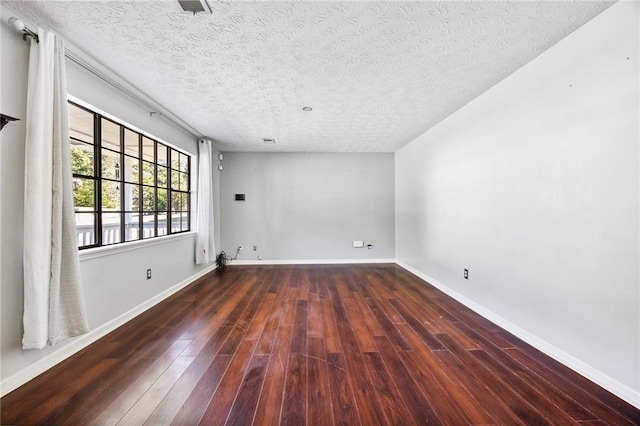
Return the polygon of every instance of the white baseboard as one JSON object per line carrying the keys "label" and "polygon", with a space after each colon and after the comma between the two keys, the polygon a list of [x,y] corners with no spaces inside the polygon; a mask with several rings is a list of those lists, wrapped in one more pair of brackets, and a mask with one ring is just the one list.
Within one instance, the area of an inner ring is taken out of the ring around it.
{"label": "white baseboard", "polygon": [[304,260],[234,260],[228,263],[228,265],[281,265],[326,264],[365,264],[388,263],[396,263],[396,259],[310,259]]}
{"label": "white baseboard", "polygon": [[403,262],[396,260],[396,264],[432,285],[480,315],[498,325],[542,352],[617,396],[634,406],[640,409],[640,392],[618,381],[549,343],[535,335],[516,325],[490,310],[476,303],[440,282]]}
{"label": "white baseboard", "polygon": [[96,328],[81,336],[70,339],[69,343],[62,347],[58,350],[42,358],[20,371],[7,378],[0,383],[0,397],[5,395],[26,383],[61,362],[93,343],[124,324],[162,301],[216,268],[215,263],[170,288],[164,291],[106,323]]}

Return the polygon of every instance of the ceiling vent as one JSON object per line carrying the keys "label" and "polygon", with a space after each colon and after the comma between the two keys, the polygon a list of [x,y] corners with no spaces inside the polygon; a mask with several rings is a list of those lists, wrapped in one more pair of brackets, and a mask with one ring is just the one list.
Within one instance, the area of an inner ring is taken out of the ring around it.
{"label": "ceiling vent", "polygon": [[181,7],[185,12],[190,12],[194,14],[201,13],[212,14],[211,10],[208,5],[206,0],[177,0]]}

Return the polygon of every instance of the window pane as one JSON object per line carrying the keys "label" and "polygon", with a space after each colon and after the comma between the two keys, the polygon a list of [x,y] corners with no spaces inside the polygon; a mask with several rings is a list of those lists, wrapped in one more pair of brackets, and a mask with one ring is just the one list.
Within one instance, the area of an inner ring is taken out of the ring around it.
{"label": "window pane", "polygon": [[120,154],[114,152],[109,150],[102,149],[102,177],[116,180],[120,180],[121,176]]}
{"label": "window pane", "polygon": [[72,104],[69,104],[69,125],[70,137],[93,143],[94,135],[94,114]]}
{"label": "window pane", "polygon": [[167,186],[167,170],[169,170],[165,167],[159,166],[157,168],[157,186],[166,188]]}
{"label": "window pane", "polygon": [[171,193],[171,209],[173,212],[182,211],[181,198],[181,193],[175,191]]}
{"label": "window pane", "polygon": [[185,154],[180,153],[180,170],[183,172],[188,172],[189,168],[189,157]]}
{"label": "window pane", "polygon": [[181,211],[188,211],[189,209],[189,194],[187,193],[182,193],[181,196]]}
{"label": "window pane", "polygon": [[179,190],[180,188],[180,173],[170,168],[169,173],[170,173],[171,187],[172,189]]}
{"label": "window pane", "polygon": [[80,174],[88,176],[94,176],[94,149],[93,145],[71,140],[70,152],[71,152],[72,173],[76,174]]}
{"label": "window pane", "polygon": [[159,213],[158,216],[158,236],[162,236],[167,235],[167,213]]}
{"label": "window pane", "polygon": [[156,224],[155,219],[155,213],[151,212],[143,213],[143,238],[149,238],[155,236],[155,228]]}
{"label": "window pane", "polygon": [[174,149],[170,149],[171,159],[171,168],[176,169],[174,170],[179,170],[180,166],[180,153]]}
{"label": "window pane", "polygon": [[167,148],[164,144],[157,143],[157,163],[164,166],[167,166]]}
{"label": "window pane", "polygon": [[181,230],[184,231],[188,231],[189,229],[189,215],[187,212],[183,212],[182,215],[182,220],[181,222],[182,226]]}
{"label": "window pane", "polygon": [[115,151],[120,152],[120,126],[117,124],[103,118],[101,121],[102,129],[102,148],[107,148]]}
{"label": "window pane", "polygon": [[165,189],[157,189],[157,210],[160,211],[167,211],[167,190]]}
{"label": "window pane", "polygon": [[139,222],[140,214],[136,212],[124,212],[125,226],[125,241],[132,241],[140,239],[139,226]]}
{"label": "window pane", "polygon": [[138,183],[140,178],[139,171],[139,160],[125,155],[125,163],[124,180],[129,182]]}
{"label": "window pane", "polygon": [[73,179],[74,207],[76,211],[80,211],[95,210],[95,180],[75,177]]}
{"label": "window pane", "polygon": [[181,230],[181,217],[182,213],[173,213],[172,215],[171,232],[180,232]]}
{"label": "window pane", "polygon": [[102,244],[107,245],[116,243],[121,242],[120,221],[121,213],[102,213]]}
{"label": "window pane", "polygon": [[180,190],[184,191],[188,191],[189,189],[189,183],[188,174],[186,173],[180,173]]}
{"label": "window pane", "polygon": [[118,182],[108,181],[102,181],[102,208],[104,211],[111,210],[121,210],[120,187]]}
{"label": "window pane", "polygon": [[135,184],[131,184],[125,183],[124,186],[124,204],[123,209],[127,211],[139,211],[139,202],[140,186]]}
{"label": "window pane", "polygon": [[143,147],[143,159],[147,161],[154,162],[155,160],[155,142],[147,137],[143,137],[142,139]]}
{"label": "window pane", "polygon": [[139,134],[128,129],[125,129],[125,153],[134,157],[138,158],[140,157],[139,148]]}
{"label": "window pane", "polygon": [[78,247],[88,246],[96,244],[95,234],[96,218],[96,213],[75,213],[76,233]]}
{"label": "window pane", "polygon": [[148,185],[155,185],[155,165],[152,163],[148,163],[150,162],[143,161],[143,166],[142,183]]}
{"label": "window pane", "polygon": [[146,211],[151,211],[155,210],[155,188],[153,187],[143,186],[143,210]]}

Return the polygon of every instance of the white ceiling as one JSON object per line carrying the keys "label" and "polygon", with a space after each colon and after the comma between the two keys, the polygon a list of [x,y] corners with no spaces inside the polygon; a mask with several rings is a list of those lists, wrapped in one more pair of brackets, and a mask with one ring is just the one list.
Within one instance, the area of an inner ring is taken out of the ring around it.
{"label": "white ceiling", "polygon": [[[32,23],[53,29],[201,133],[215,140],[222,151],[393,152],[405,145],[607,8],[612,2],[535,1],[417,2],[360,1],[338,2],[282,2],[210,1],[212,15],[183,13],[175,0],[129,1],[76,1],[2,1]],[[261,138],[275,138],[276,145],[264,145]],[[301,109],[306,106],[314,107],[310,113]]]}

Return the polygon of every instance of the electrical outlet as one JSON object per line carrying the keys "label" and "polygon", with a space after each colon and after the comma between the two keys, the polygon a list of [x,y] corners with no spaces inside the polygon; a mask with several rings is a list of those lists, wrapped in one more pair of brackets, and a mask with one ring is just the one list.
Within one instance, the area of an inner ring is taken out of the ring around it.
{"label": "electrical outlet", "polygon": [[240,245],[239,244],[237,251],[239,252],[237,253],[242,253],[243,249],[244,248]]}
{"label": "electrical outlet", "polygon": [[257,245],[253,245],[253,250],[254,252],[257,251]]}
{"label": "electrical outlet", "polygon": [[147,269],[146,273],[147,279],[147,280],[152,278],[152,271],[151,269]]}
{"label": "electrical outlet", "polygon": [[468,269],[464,269],[464,278],[467,279],[468,279],[469,273]]}

